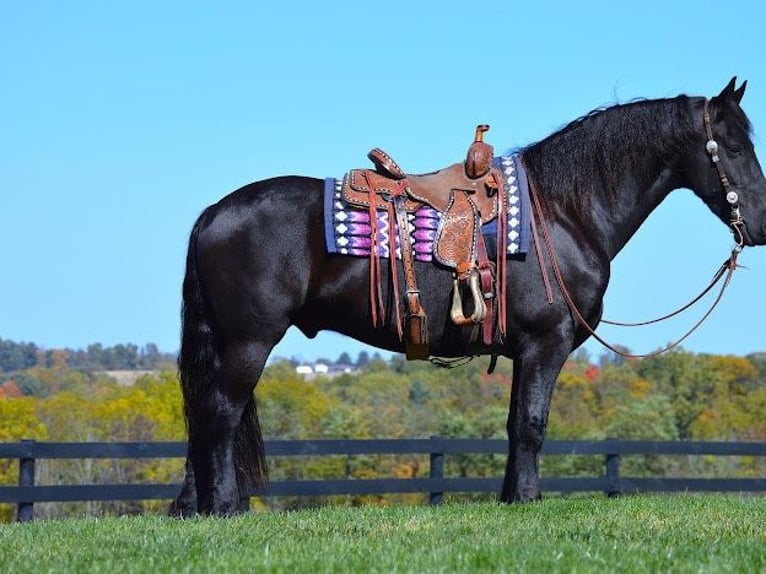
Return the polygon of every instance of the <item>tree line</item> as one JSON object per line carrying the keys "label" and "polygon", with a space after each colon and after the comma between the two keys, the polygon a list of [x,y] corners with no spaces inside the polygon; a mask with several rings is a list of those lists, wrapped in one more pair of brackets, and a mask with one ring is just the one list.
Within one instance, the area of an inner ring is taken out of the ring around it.
{"label": "tree line", "polygon": [[[482,357],[455,369],[443,369],[395,355],[389,360],[373,356],[355,371],[332,378],[321,376],[303,380],[289,360],[275,360],[265,370],[256,393],[264,434],[267,439],[345,438],[423,438],[435,435],[453,437],[504,438],[513,363],[501,358],[494,373],[487,374],[488,360]],[[608,353],[594,359],[581,350],[570,357],[558,380],[550,415],[547,438],[554,439],[766,440],[766,353],[741,356],[698,354],[680,350],[641,360],[626,360]],[[56,441],[147,441],[184,440],[185,433],[177,375],[172,365],[139,378],[133,386],[120,385],[101,371],[89,371],[55,363],[8,373],[18,380],[29,373],[41,384],[34,391],[0,395],[0,442],[27,438]],[[270,461],[273,479],[413,477],[427,476],[428,456],[389,456],[288,457]],[[39,483],[172,482],[182,479],[183,460],[87,461],[40,461],[38,472]],[[766,471],[762,459],[733,458],[634,456],[622,459],[625,476],[763,476]],[[603,458],[596,456],[549,456],[541,461],[542,476],[591,476],[602,473]],[[446,473],[452,476],[501,476],[505,462],[503,456],[465,455],[446,458]],[[139,512],[162,509],[160,504],[147,502],[40,504],[42,515],[52,517],[74,512]],[[255,507],[286,508],[327,503],[421,502],[422,495],[352,496],[333,499],[273,499],[253,501]],[[0,483],[14,484],[18,474],[15,461],[0,461]],[[13,509],[4,508],[2,516],[9,519]]]}
{"label": "tree line", "polygon": [[[34,343],[14,341],[0,338],[0,379],[10,373],[15,373],[38,367],[50,368],[56,366],[88,371],[107,370],[159,370],[168,368],[176,363],[177,357],[175,353],[162,352],[155,343],[148,343],[142,346],[130,343],[104,347],[101,343],[90,344],[84,349],[58,348],[54,349],[44,349]],[[363,367],[370,362],[382,358],[379,353],[371,354],[363,350],[357,354],[356,360],[343,350],[336,359],[320,358],[310,363]],[[283,360],[297,366],[306,362],[297,357],[284,358],[280,357],[276,360]]]}
{"label": "tree line", "polygon": [[[135,344],[119,344],[112,346],[104,346],[99,343],[92,344],[83,349],[44,349],[33,343],[11,341],[0,338],[0,396],[29,396],[44,395],[56,391],[59,386],[68,384],[67,380],[71,379],[94,382],[105,371],[132,370],[166,370],[173,369],[176,361],[176,354],[161,352],[153,342],[140,347]],[[62,380],[50,380],[52,372]]]}
{"label": "tree line", "polygon": [[62,364],[74,369],[99,370],[130,370],[143,369],[150,370],[159,368],[175,362],[176,354],[161,352],[153,342],[140,347],[131,343],[104,347],[101,343],[92,344],[83,349],[44,349],[32,343],[0,339],[0,373],[5,373],[38,367],[51,367],[58,364]]}

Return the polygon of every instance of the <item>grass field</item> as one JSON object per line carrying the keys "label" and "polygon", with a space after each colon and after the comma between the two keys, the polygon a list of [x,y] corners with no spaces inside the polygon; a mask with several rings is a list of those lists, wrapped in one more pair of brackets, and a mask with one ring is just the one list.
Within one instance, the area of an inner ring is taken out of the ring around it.
{"label": "grass field", "polygon": [[335,508],[283,513],[255,513],[230,519],[199,518],[185,521],[156,517],[104,518],[0,525],[0,567],[7,572],[332,572],[766,572],[766,497],[708,496],[640,496],[609,499],[600,497],[563,499],[552,498],[539,503],[511,506],[495,504],[446,504],[440,507],[387,507]]}

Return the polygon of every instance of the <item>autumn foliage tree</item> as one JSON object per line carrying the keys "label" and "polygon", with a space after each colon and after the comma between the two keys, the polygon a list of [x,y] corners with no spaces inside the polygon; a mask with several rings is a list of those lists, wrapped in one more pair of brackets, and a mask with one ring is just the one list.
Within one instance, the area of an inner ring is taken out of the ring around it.
{"label": "autumn foliage tree", "polygon": [[[408,362],[398,355],[388,360],[360,353],[355,372],[302,378],[289,361],[275,361],[267,367],[255,392],[265,439],[426,438],[433,436],[504,439],[512,379],[512,362],[501,358],[493,374],[487,374],[488,358],[478,358],[456,369],[438,369],[425,362]],[[744,357],[690,353],[680,350],[639,361],[606,354],[593,361],[584,350],[573,354],[557,380],[548,423],[547,439],[766,440],[766,353]],[[104,350],[98,345],[85,354],[42,353],[35,347],[0,346],[0,350],[25,369],[2,373],[0,384],[0,441],[15,441],[26,438],[60,441],[144,441],[185,440],[181,395],[175,370],[168,369],[139,377],[134,384],[123,386],[103,372],[70,365]],[[288,457],[270,460],[272,479],[419,477],[428,475],[427,455],[385,456]],[[183,460],[38,461],[38,480],[40,484],[174,482],[182,480]],[[724,457],[624,457],[622,471],[626,475],[763,476],[764,461]],[[501,476],[505,462],[505,456],[475,455],[447,456],[445,468],[449,476]],[[603,457],[542,456],[542,476],[592,476],[603,472]],[[38,505],[42,516],[57,517],[68,513],[137,512],[162,509],[163,503],[133,503]],[[423,502],[423,496],[349,496],[332,499],[333,503],[355,504]],[[328,503],[328,499],[284,499],[259,502],[276,509]],[[0,461],[0,480],[13,484],[18,477],[16,461]],[[137,350],[127,345],[121,352],[132,356]]]}
{"label": "autumn foliage tree", "polygon": [[[0,397],[0,442],[15,442],[25,439],[32,439],[43,440],[49,436],[45,426],[36,414],[34,399],[25,397],[6,397]],[[0,485],[16,484],[18,479],[18,462],[14,460],[0,460]],[[13,515],[13,508],[9,505],[0,504],[0,521],[9,521]]]}

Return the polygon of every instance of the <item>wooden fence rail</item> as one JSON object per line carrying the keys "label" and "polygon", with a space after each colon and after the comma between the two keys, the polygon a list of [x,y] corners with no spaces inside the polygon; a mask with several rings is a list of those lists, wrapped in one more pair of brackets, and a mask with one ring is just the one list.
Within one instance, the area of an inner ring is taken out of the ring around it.
{"label": "wooden fence rail", "polygon": [[[439,504],[446,492],[499,492],[502,478],[452,478],[444,476],[444,456],[464,454],[506,454],[508,449],[506,440],[434,438],[428,439],[322,440],[278,440],[266,442],[266,454],[270,457],[428,454],[430,461],[429,478],[405,478],[314,480],[289,480],[270,482],[264,491],[247,493],[242,503],[246,504],[250,496],[310,496],[427,493],[431,504]],[[620,473],[620,458],[626,455],[696,455],[766,457],[766,442],[713,442],[604,440],[598,441],[551,440],[544,443],[543,455],[599,455],[604,457],[604,474],[596,477],[543,477],[542,486],[546,492],[603,492],[610,496],[631,492],[678,492],[683,491],[766,492],[766,478],[667,478],[623,477]],[[19,463],[19,478],[17,486],[0,486],[0,503],[16,503],[18,521],[33,520],[35,502],[97,501],[173,499],[181,487],[177,484],[35,485],[35,464],[38,459],[102,459],[181,458],[185,456],[185,443],[172,442],[128,443],[66,443],[23,441],[16,443],[0,443],[0,459],[17,459]]]}

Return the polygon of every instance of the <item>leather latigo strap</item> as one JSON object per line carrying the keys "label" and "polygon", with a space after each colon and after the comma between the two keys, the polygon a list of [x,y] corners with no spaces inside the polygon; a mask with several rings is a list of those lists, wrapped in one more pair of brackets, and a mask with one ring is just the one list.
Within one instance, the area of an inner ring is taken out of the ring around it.
{"label": "leather latigo strap", "polygon": [[[409,229],[403,196],[393,198],[399,232],[399,236],[405,279],[407,306],[405,348],[407,359],[424,359],[429,356],[428,339],[427,316],[420,302],[420,292],[417,285],[414,267],[414,258],[409,233]],[[394,257],[391,263],[395,265],[396,261]]]}
{"label": "leather latigo strap", "polygon": [[506,307],[507,301],[507,279],[506,275],[507,267],[508,225],[508,199],[505,188],[503,175],[498,169],[494,168],[490,171],[495,184],[498,216],[497,217],[497,235],[495,277],[495,300],[497,304],[497,328],[502,338],[506,336],[507,311]]}
{"label": "leather latigo strap", "polygon": [[477,254],[478,270],[482,295],[486,308],[484,317],[482,321],[482,340],[487,345],[491,345],[493,341],[493,298],[495,298],[494,284],[491,267],[487,253],[485,242],[483,237],[480,232],[477,247]]}
{"label": "leather latigo strap", "polygon": [[380,324],[385,324],[385,308],[382,298],[382,277],[379,248],[379,238],[377,212],[374,204],[372,201],[368,206],[369,211],[370,233],[370,293],[371,311],[373,327],[377,327],[378,323],[378,314],[380,314]]}
{"label": "leather latigo strap", "polygon": [[[389,202],[388,206],[389,240],[389,263],[391,272],[395,311],[395,316],[397,332],[400,340],[403,340],[403,329],[401,313],[398,265],[396,257],[396,220],[395,207],[393,202]],[[380,293],[381,287],[379,283],[378,288]]]}

